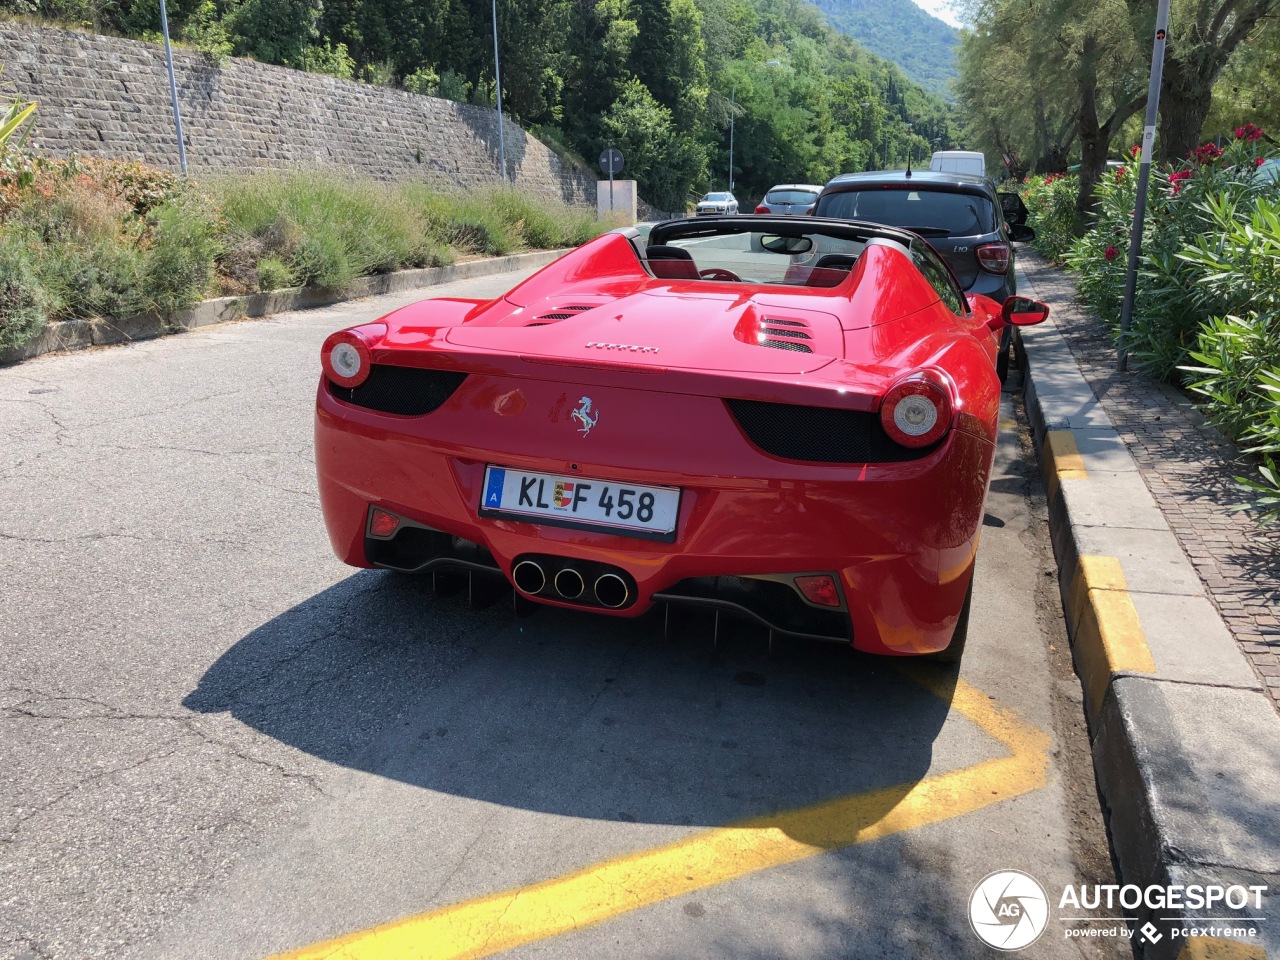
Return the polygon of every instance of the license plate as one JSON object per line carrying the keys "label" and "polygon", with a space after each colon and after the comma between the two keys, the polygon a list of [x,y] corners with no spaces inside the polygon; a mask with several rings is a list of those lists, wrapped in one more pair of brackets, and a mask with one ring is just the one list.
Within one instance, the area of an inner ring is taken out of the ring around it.
{"label": "license plate", "polygon": [[517,516],[535,519],[546,524],[586,528],[656,539],[670,540],[674,538],[680,498],[680,488],[656,487],[576,476],[568,477],[487,466],[480,512],[480,516]]}

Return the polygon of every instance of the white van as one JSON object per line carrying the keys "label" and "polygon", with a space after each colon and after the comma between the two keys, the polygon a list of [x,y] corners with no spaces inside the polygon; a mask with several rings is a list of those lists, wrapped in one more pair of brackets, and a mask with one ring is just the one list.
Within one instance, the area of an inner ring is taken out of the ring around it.
{"label": "white van", "polygon": [[959,173],[975,175],[980,177],[985,176],[985,155],[978,151],[949,150],[933,152],[931,160],[930,171]]}

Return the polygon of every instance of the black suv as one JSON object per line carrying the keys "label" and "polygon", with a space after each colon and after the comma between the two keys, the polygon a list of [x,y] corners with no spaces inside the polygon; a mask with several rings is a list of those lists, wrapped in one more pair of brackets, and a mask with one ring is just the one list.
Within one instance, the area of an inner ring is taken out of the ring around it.
{"label": "black suv", "polygon": [[[964,174],[929,171],[882,171],[840,175],[828,182],[816,202],[814,215],[884,224],[910,230],[925,238],[949,266],[966,294],[982,294],[1000,302],[1017,291],[1012,242],[1034,239],[1034,231],[1025,224],[1027,211],[1016,193],[998,194],[987,178]],[[1011,326],[1003,334],[997,368],[1002,380],[1007,372]]]}

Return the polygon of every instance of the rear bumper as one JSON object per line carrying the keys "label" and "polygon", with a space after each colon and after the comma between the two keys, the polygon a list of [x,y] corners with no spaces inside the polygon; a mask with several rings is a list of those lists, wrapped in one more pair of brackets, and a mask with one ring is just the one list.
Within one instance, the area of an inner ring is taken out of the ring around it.
{"label": "rear bumper", "polygon": [[[527,433],[520,444],[498,419],[472,420],[487,413],[476,398],[497,396],[508,383],[466,386],[437,412],[423,417],[388,416],[340,402],[322,384],[317,397],[316,462],[322,508],[333,548],[348,565],[416,569],[454,566],[513,579],[513,567],[532,556],[583,568],[587,582],[607,571],[622,571],[634,596],[617,609],[521,590],[538,602],[636,617],[658,602],[735,607],[782,632],[849,640],[860,650],[888,655],[937,652],[949,643],[972,572],[993,448],[986,440],[954,429],[939,448],[920,460],[879,464],[814,464],[780,460],[763,454],[748,442],[721,401],[708,398],[652,398],[653,407],[678,400],[692,440],[651,446],[642,435],[601,463],[586,463],[585,452],[605,450],[571,440],[585,457],[571,461],[547,441],[547,456],[530,457]],[[684,490],[673,544],[477,515],[486,463],[582,477],[679,486]],[[397,555],[368,537],[369,506],[377,505],[439,535]],[[813,607],[786,584],[789,575],[827,573],[837,577],[842,606],[831,617],[807,618]]]}

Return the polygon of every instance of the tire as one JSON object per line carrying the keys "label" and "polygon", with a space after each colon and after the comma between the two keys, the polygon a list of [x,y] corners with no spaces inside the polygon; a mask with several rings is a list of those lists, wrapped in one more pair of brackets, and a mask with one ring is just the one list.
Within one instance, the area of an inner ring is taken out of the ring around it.
{"label": "tire", "polygon": [[1001,384],[1006,382],[1010,361],[1012,334],[1012,327],[1005,327],[1001,334],[1000,346],[996,364],[996,371]]}
{"label": "tire", "polygon": [[950,644],[945,648],[930,655],[926,658],[936,662],[956,664],[962,659],[966,645],[968,632],[975,577],[971,576],[970,582]]}

